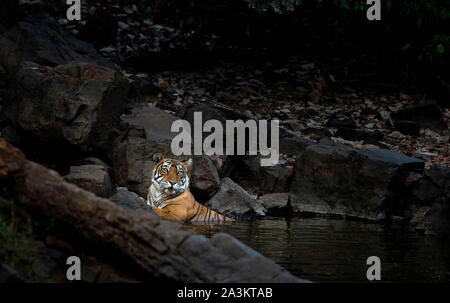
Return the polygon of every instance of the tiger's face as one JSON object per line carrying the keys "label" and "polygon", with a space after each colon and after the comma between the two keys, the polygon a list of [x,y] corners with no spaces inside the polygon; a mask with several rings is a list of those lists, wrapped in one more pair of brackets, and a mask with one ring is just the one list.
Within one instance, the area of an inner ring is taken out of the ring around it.
{"label": "tiger's face", "polygon": [[159,161],[159,162],[155,167],[153,171],[152,182],[159,191],[163,191],[171,193],[181,193],[189,188],[189,179],[188,172],[192,166],[192,159],[185,161],[180,161],[172,159],[164,158]]}

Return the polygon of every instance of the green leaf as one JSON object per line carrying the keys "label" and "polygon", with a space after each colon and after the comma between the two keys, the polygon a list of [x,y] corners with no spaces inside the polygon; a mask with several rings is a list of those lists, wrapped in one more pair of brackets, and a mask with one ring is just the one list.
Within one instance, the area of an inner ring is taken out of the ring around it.
{"label": "green leaf", "polygon": [[411,47],[411,43],[406,43],[402,48],[402,52],[404,52],[410,48]]}

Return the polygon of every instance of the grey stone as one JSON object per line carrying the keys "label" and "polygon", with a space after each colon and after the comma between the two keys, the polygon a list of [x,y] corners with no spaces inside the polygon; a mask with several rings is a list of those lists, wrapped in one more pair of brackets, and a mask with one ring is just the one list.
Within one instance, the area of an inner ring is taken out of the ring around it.
{"label": "grey stone", "polygon": [[55,66],[76,61],[83,62],[88,62],[107,67],[111,69],[117,70],[117,67],[103,58],[95,49],[92,45],[83,41],[77,39],[62,27],[61,25],[48,15],[32,12],[23,16],[23,19],[17,22],[6,32],[0,36],[0,63],[7,71],[10,76],[26,61],[32,61],[41,65],[48,66]]}
{"label": "grey stone", "polygon": [[397,111],[391,115],[394,120],[406,120],[413,121],[417,123],[422,127],[427,128],[448,130],[448,126],[445,120],[444,120],[441,108],[437,105],[435,101],[429,99],[429,101]]}
{"label": "grey stone", "polygon": [[123,187],[118,187],[113,195],[109,197],[111,201],[121,206],[129,209],[138,210],[142,210],[154,214],[150,206],[147,205],[144,198],[139,197],[135,192],[130,192],[127,188]]}
{"label": "grey stone", "polygon": [[111,174],[112,170],[112,168],[102,160],[98,158],[94,157],[86,157],[81,160],[81,164],[84,165],[99,165],[104,167],[108,172],[108,174]]}
{"label": "grey stone", "polygon": [[420,200],[421,205],[425,205],[417,211],[410,222],[416,229],[424,231],[424,234],[444,236],[450,236],[450,168],[436,165],[424,171],[424,175],[412,189],[414,196]]}
{"label": "grey stone", "polygon": [[88,63],[71,63],[51,68],[29,63],[24,65],[17,73],[11,85],[11,95],[5,107],[5,115],[15,126],[35,136],[41,141],[56,141],[78,146],[85,151],[106,150],[110,147],[110,138],[127,99],[128,81],[119,73],[107,68]]}
{"label": "grey stone", "polygon": [[111,196],[112,192],[112,186],[110,177],[106,168],[100,165],[90,165],[72,166],[71,165],[69,174],[65,176],[66,180],[79,186],[101,197],[107,197]]}
{"label": "grey stone", "polygon": [[270,193],[259,197],[258,199],[262,204],[267,211],[267,214],[271,216],[287,215],[291,212],[291,208],[289,202],[289,193]]}
{"label": "grey stone", "polygon": [[197,156],[199,157],[194,157],[192,170],[190,174],[190,189],[193,194],[197,200],[202,202],[207,200],[214,195],[214,194],[219,188],[220,184],[220,180],[219,175],[213,161],[210,157],[206,156]]}
{"label": "grey stone", "polygon": [[4,138],[4,139],[13,144],[16,146],[21,146],[22,142],[23,144],[23,139],[21,135],[11,126],[10,125],[6,125],[6,126],[0,129],[0,137]]}
{"label": "grey stone", "polygon": [[171,151],[171,143],[172,139],[176,134],[170,132],[172,122],[176,120],[176,117],[154,106],[145,104],[134,104],[129,114],[125,114],[121,117],[122,123],[122,133],[114,140],[112,148],[109,155],[113,168],[115,180],[119,186],[126,187],[142,196],[146,196],[148,189],[153,168],[157,163],[154,159],[154,154],[161,154],[165,157],[179,159],[185,159],[185,156],[182,157],[174,156]]}
{"label": "grey stone", "polygon": [[304,151],[308,146],[316,144],[316,142],[310,139],[301,137],[291,132],[287,131],[285,131],[284,135],[280,133],[280,153],[286,154],[289,155],[297,155]]}
{"label": "grey stone", "polygon": [[45,282],[54,282],[63,283],[67,281],[65,266],[66,268],[66,264],[67,256],[59,251],[48,247],[44,246],[39,251],[34,258],[33,262],[33,266],[35,274],[34,279]]}
{"label": "grey stone", "polygon": [[237,183],[251,193],[254,194],[278,192],[288,192],[290,188],[290,183],[292,179],[293,167],[275,166],[261,166],[261,156],[247,156],[237,161],[234,167],[231,177]]}
{"label": "grey stone", "polygon": [[0,261],[0,282],[3,283],[8,283],[15,282],[13,283],[22,282],[27,282],[27,281],[23,274],[14,268],[5,263]]}
{"label": "grey stone", "polygon": [[373,220],[381,220],[393,216],[404,216],[410,205],[398,201],[409,200],[404,195],[405,181],[408,175],[413,172],[422,172],[424,164],[422,161],[392,151],[381,149],[354,150],[339,144],[332,144],[326,142],[308,147],[297,159],[291,190],[290,202],[295,212],[345,216]]}
{"label": "grey stone", "polygon": [[252,218],[265,216],[266,212],[260,201],[256,200],[241,187],[230,179],[227,177],[222,179],[220,187],[217,193],[209,200],[204,204],[221,213],[232,217],[245,218]]}

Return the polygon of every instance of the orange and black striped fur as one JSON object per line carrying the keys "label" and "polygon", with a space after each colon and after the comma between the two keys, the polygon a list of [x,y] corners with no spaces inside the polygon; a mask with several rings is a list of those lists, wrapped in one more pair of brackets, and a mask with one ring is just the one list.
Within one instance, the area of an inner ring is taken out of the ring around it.
{"label": "orange and black striped fur", "polygon": [[147,200],[147,204],[151,206],[154,212],[164,219],[185,223],[192,222],[220,223],[234,221],[234,220],[218,213],[208,208],[197,202],[192,194],[189,190],[189,179],[188,172],[192,166],[192,159],[185,161],[178,161],[173,159],[163,158],[159,162],[154,168],[148,195]]}

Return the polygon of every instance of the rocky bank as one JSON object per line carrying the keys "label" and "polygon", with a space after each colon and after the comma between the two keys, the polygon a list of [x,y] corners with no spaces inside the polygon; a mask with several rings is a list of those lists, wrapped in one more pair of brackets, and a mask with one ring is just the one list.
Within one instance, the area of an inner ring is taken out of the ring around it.
{"label": "rocky bank", "polygon": [[[304,282],[229,235],[219,233],[208,240],[174,223],[161,221],[144,203],[157,153],[172,157],[170,143],[175,134],[170,132],[172,121],[182,118],[192,122],[193,112],[202,112],[203,120],[256,119],[254,115],[212,100],[198,99],[181,100],[170,93],[165,81],[155,82],[140,73],[130,73],[117,65],[137,58],[131,54],[125,61],[118,60],[102,45],[91,45],[89,37],[64,26],[54,18],[55,12],[41,5],[17,5],[16,1],[4,1],[0,8],[13,7],[16,14],[10,17],[0,15],[4,31],[0,37],[0,149],[0,174],[3,209],[16,208],[25,220],[35,222],[38,227],[30,242],[34,252],[31,257],[15,262],[0,262],[0,278],[4,280],[26,280],[29,276],[20,271],[20,263],[51,269],[33,278],[40,281],[63,281],[64,255],[75,254],[89,260],[84,277],[88,281],[137,281],[159,279],[196,282]],[[340,140],[306,138],[284,126],[280,131],[281,163],[271,167],[260,167],[260,156],[195,156],[191,188],[198,201],[218,211],[247,220],[261,219],[267,216],[319,215],[379,222],[401,221],[429,235],[450,235],[450,172],[447,167],[436,165],[427,168],[424,161],[398,152],[370,145],[357,149],[342,141],[349,133],[354,136],[354,124],[340,121],[329,121],[328,128],[341,131]],[[397,121],[415,120],[414,110],[398,113]],[[119,24],[119,41],[126,25]],[[412,125],[404,122],[399,128],[406,127],[406,134]],[[370,133],[370,140],[380,140],[379,136]],[[439,120],[439,128],[445,128],[445,120]],[[147,31],[159,31],[153,24]]]}

